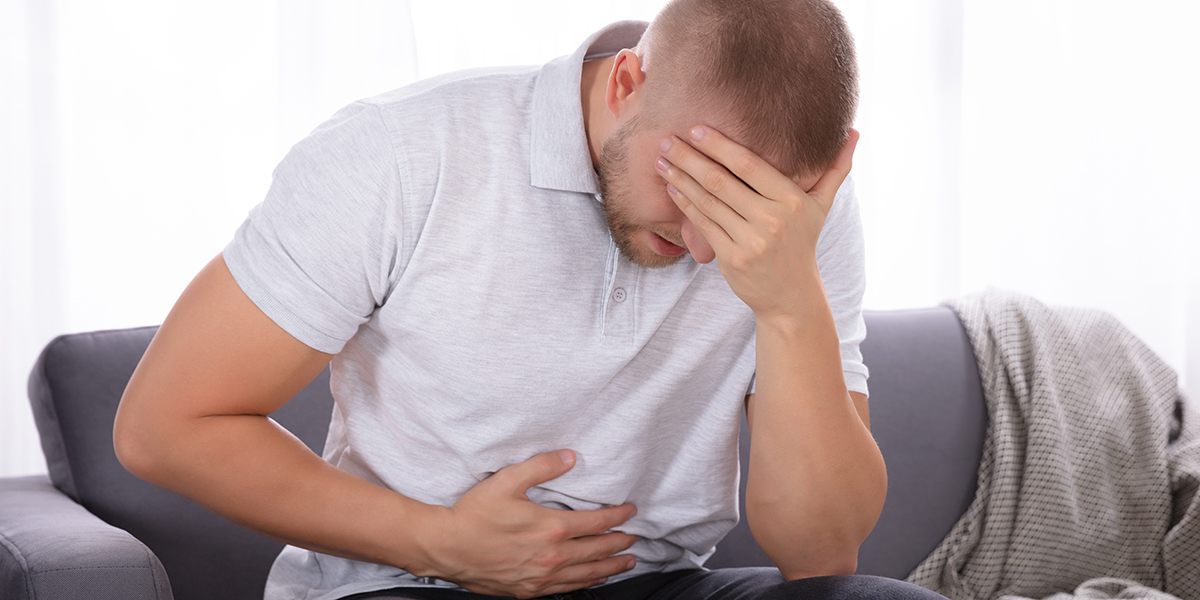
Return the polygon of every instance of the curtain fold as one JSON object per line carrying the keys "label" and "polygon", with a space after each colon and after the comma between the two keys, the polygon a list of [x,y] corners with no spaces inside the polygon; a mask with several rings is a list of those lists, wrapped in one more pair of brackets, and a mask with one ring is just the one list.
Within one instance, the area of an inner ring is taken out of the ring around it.
{"label": "curtain fold", "polygon": [[56,72],[57,52],[56,1],[30,2],[0,1],[0,121],[0,475],[45,472],[45,466],[25,391],[27,377],[41,347],[64,328],[62,278],[64,259],[61,246],[60,123]]}

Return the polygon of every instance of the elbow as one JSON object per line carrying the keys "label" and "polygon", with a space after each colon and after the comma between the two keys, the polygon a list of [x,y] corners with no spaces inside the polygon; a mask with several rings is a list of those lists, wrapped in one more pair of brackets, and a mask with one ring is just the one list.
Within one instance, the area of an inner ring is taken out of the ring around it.
{"label": "elbow", "polygon": [[822,576],[854,574],[857,570],[858,550],[866,535],[860,534],[857,527],[810,530],[797,534],[790,534],[774,529],[769,533],[764,532],[760,535],[752,530],[761,547],[787,580],[791,580]]}
{"label": "elbow", "polygon": [[147,480],[151,479],[151,471],[153,464],[144,448],[128,436],[119,436],[114,432],[114,450],[119,463],[128,471],[140,479]]}
{"label": "elbow", "polygon": [[144,441],[138,438],[135,430],[128,425],[128,419],[123,419],[119,414],[113,426],[113,444],[116,457],[122,466],[131,473],[140,478],[146,478],[143,474],[148,471],[152,463]]}
{"label": "elbow", "polygon": [[871,470],[852,487],[853,492],[832,503],[821,493],[821,501],[807,497],[808,502],[776,498],[776,502],[765,502],[747,492],[746,515],[752,533],[760,546],[788,580],[820,576],[854,574],[857,568],[858,550],[873,529],[882,511],[887,491],[886,469]]}
{"label": "elbow", "polygon": [[113,427],[113,445],[116,457],[124,468],[141,479],[153,482],[161,460],[159,454],[160,448],[155,439],[155,427],[146,416],[139,414],[137,410],[132,408],[127,391],[118,408]]}
{"label": "elbow", "polygon": [[835,556],[828,556],[823,563],[798,566],[787,565],[779,566],[780,571],[786,581],[815,577],[839,575],[852,575],[856,573],[857,567],[857,550]]}

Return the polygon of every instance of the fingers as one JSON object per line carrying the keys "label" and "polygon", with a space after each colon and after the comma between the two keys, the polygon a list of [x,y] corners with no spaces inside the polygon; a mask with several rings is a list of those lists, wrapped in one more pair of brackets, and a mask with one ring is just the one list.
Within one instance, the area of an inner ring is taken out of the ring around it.
{"label": "fingers", "polygon": [[573,539],[564,543],[562,548],[572,556],[571,563],[580,564],[602,560],[629,549],[638,541],[639,537],[621,532],[614,532],[606,534]]}
{"label": "fingers", "polygon": [[745,223],[745,219],[724,202],[707,191],[687,173],[664,158],[660,158],[656,165],[659,173],[668,183],[667,192],[676,205],[700,232],[717,253],[721,253],[720,248],[729,246],[734,240],[734,232],[739,232],[739,227]]}
{"label": "fingers", "polygon": [[[515,496],[519,496],[523,500],[527,500],[526,492],[530,488],[554,479],[568,472],[575,465],[576,457],[573,451],[564,449],[536,455],[527,460],[504,468],[496,472],[491,479]],[[621,505],[592,510],[566,511],[544,508],[563,520],[566,538],[594,536],[608,531],[624,523],[638,513],[634,504],[627,503]]]}
{"label": "fingers", "polygon": [[549,586],[542,592],[546,595],[565,592],[600,584],[609,577],[628,571],[636,566],[636,559],[629,555],[617,555],[594,561],[565,567],[556,574],[559,584]]}
{"label": "fingers", "polygon": [[733,243],[733,239],[722,225],[708,215],[687,196],[672,185],[668,185],[668,194],[678,207],[701,234],[717,254],[723,254],[721,249],[729,246]]}
{"label": "fingers", "polygon": [[[701,209],[721,223],[726,222],[725,214],[738,216],[742,220],[749,219],[757,193],[749,188],[723,164],[671,135],[661,143],[660,148],[662,156],[656,165],[659,171],[669,183],[673,184],[693,201],[699,203]],[[714,210],[730,211],[724,214],[712,212]]]}
{"label": "fingers", "polygon": [[689,133],[689,144],[721,165],[760,195],[769,199],[779,200],[795,193],[796,188],[793,182],[768,162],[752,151],[730,139],[720,132],[710,127],[699,125],[692,128]]}
{"label": "fingers", "polygon": [[[786,177],[767,161],[748,149],[710,127],[699,125],[689,131],[689,145],[713,160],[716,168],[723,167],[763,197],[775,200],[783,200],[795,197],[797,193],[803,193],[790,178]],[[851,170],[853,154],[860,136],[858,131],[852,128],[832,167],[821,176],[808,194],[818,200],[827,213],[837,192]],[[691,165],[682,162],[686,148],[678,148],[679,156],[663,151],[668,158],[694,175],[698,175],[697,180],[706,183],[710,178],[720,186],[724,183],[721,177],[713,174],[713,167],[705,167],[699,171],[693,171]],[[713,190],[713,186],[704,186],[722,198],[749,220],[748,212],[739,206],[744,195],[725,195]]]}
{"label": "fingers", "polygon": [[834,197],[851,170],[853,155],[861,133],[851,127],[847,140],[840,151],[833,167],[824,173],[809,193],[821,203],[826,212],[831,208]]}
{"label": "fingers", "polygon": [[637,513],[636,507],[629,503],[595,510],[564,510],[546,507],[531,502],[526,491],[571,471],[577,462],[576,455],[571,450],[558,450],[537,455],[499,470],[463,495],[446,514],[453,519],[437,529],[446,533],[445,544],[438,547],[429,571],[470,590],[489,594],[524,598],[569,591],[602,583],[606,578],[632,568],[632,556],[613,556],[628,550],[640,537],[612,530],[625,523]]}
{"label": "fingers", "polygon": [[522,462],[500,469],[492,477],[496,482],[515,494],[523,497],[528,489],[559,477],[569,471],[575,465],[576,457],[573,451],[565,449],[538,454]]}
{"label": "fingers", "polygon": [[589,536],[595,536],[609,531],[625,523],[638,512],[633,504],[627,503],[617,506],[593,510],[567,511],[557,511],[565,521],[569,538],[579,538]]}

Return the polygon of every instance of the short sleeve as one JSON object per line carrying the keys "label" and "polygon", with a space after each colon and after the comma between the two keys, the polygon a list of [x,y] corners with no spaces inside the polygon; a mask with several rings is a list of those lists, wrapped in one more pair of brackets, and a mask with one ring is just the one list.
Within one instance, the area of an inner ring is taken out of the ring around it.
{"label": "short sleeve", "polygon": [[239,286],[264,313],[295,338],[320,352],[337,353],[387,298],[396,277],[402,217],[398,168],[393,147],[377,106],[358,102],[343,109],[292,148],[273,173],[273,181],[265,200],[253,209],[224,251],[225,261]]}
{"label": "short sleeve", "polygon": [[817,246],[817,262],[837,328],[843,371],[848,391],[868,394],[867,380],[869,373],[862,359],[860,345],[866,336],[866,328],[862,313],[862,300],[865,289],[865,254],[861,216],[853,180],[848,177],[838,191],[819,238]]}

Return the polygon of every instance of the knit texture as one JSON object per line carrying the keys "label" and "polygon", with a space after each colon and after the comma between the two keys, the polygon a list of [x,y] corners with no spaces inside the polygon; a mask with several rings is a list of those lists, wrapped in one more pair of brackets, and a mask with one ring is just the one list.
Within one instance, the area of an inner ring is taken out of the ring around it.
{"label": "knit texture", "polygon": [[1042,598],[1200,599],[1200,436],[1172,369],[1114,317],[1099,311],[1048,307],[1031,298],[991,291],[949,303],[962,320],[976,354],[990,418],[974,502],[935,551],[912,572],[907,580],[956,600]]}

